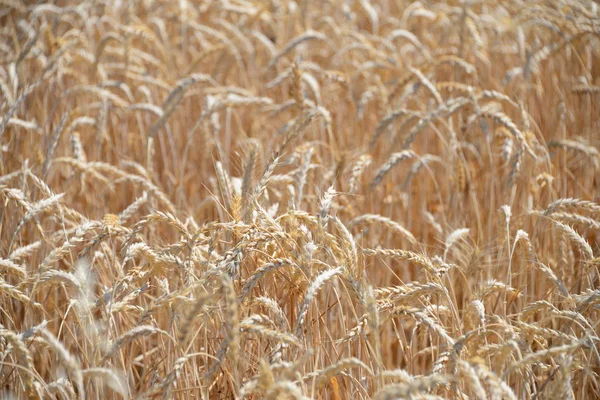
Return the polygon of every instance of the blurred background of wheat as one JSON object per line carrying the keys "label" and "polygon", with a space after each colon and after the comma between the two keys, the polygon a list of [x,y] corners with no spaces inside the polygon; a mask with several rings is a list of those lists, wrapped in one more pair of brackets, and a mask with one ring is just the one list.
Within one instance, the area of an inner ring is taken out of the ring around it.
{"label": "blurred background of wheat", "polygon": [[597,3],[585,1],[308,1],[57,1],[52,4],[3,0],[0,5],[0,398],[97,398],[314,398],[591,399],[600,397],[599,311],[600,147],[600,21]]}

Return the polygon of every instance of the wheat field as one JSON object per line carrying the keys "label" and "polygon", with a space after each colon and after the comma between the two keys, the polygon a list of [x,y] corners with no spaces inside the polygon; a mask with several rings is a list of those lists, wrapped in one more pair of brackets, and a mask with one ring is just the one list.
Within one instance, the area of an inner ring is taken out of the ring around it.
{"label": "wheat field", "polygon": [[543,1],[271,0],[171,1],[135,0],[35,1],[1,0],[0,17],[0,399],[600,399],[600,26],[599,4],[591,1]]}

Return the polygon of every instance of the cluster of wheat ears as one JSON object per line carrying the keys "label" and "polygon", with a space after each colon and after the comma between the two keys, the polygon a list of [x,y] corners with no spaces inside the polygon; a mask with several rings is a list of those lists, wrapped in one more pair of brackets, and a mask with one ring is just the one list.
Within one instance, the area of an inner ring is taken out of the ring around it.
{"label": "cluster of wheat ears", "polygon": [[591,399],[600,397],[600,204],[600,9],[593,1],[501,1],[237,0],[203,1],[101,0],[41,2],[1,0],[0,11],[0,397],[11,399],[173,398],[326,399]]}

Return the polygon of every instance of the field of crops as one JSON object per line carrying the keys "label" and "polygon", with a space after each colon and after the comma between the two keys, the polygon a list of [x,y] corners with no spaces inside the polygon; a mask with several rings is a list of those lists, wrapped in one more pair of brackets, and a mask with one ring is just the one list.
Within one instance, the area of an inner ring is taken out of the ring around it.
{"label": "field of crops", "polygon": [[352,0],[269,0],[171,1],[135,0],[35,1],[1,0],[0,11],[0,399],[600,399],[600,11],[597,2],[557,0],[464,1]]}

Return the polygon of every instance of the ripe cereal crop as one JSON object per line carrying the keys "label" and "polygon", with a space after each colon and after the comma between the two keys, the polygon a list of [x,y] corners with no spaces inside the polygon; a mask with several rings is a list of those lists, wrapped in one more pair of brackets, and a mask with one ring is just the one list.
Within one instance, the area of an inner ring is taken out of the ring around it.
{"label": "ripe cereal crop", "polygon": [[0,399],[596,399],[600,397],[600,8],[596,1],[538,0],[418,0],[205,0],[57,0],[52,2],[0,0]]}

